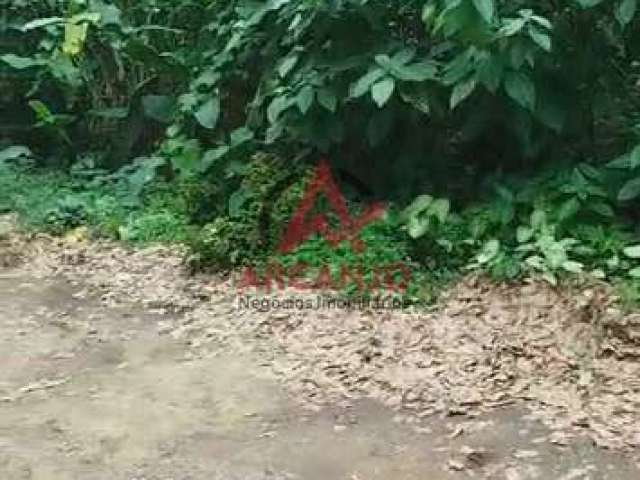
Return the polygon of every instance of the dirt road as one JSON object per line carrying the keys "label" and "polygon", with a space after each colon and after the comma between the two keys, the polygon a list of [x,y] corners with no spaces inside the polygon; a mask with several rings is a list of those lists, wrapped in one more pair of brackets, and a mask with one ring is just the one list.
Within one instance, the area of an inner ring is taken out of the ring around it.
{"label": "dirt road", "polygon": [[105,308],[97,299],[85,298],[80,282],[74,287],[57,278],[37,278],[19,268],[0,272],[0,453],[0,478],[8,480],[210,480],[214,479],[397,480],[432,480],[476,477],[512,480],[525,479],[638,479],[638,470],[629,459],[597,449],[589,442],[579,440],[562,447],[548,444],[546,429],[519,410],[509,409],[474,418],[431,418],[422,422],[408,422],[373,401],[359,400],[314,411],[302,408],[282,387],[264,361],[249,348],[236,349],[221,345],[218,352],[203,358],[194,357],[183,340],[170,335],[164,326],[173,314],[146,311],[134,305]]}

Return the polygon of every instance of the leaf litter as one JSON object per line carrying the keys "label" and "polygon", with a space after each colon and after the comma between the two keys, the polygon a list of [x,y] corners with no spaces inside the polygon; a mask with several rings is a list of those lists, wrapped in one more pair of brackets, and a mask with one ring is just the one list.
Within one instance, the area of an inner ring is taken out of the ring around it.
{"label": "leaf litter", "polygon": [[[40,236],[10,240],[23,246],[21,255],[30,257],[24,267],[43,276],[57,275],[85,288],[79,295],[97,295],[107,306],[137,302],[146,308],[175,315],[159,326],[161,333],[183,340],[189,347],[187,359],[219,354],[221,348],[256,350],[301,402],[315,410],[328,403],[346,404],[361,397],[373,398],[411,418],[420,419],[432,416],[472,418],[507,405],[524,405],[553,432],[546,440],[561,447],[577,436],[586,436],[600,447],[637,453],[640,436],[640,313],[626,314],[615,307],[615,299],[606,285],[596,284],[581,288],[560,289],[536,282],[500,286],[478,278],[468,278],[443,295],[439,307],[432,311],[310,311],[262,312],[239,308],[232,282],[219,276],[190,275],[183,262],[184,252],[179,248],[158,247],[136,250],[108,242],[71,241]],[[452,458],[451,468],[466,466],[484,455],[474,451]],[[520,457],[535,457],[535,452],[519,452]]]}

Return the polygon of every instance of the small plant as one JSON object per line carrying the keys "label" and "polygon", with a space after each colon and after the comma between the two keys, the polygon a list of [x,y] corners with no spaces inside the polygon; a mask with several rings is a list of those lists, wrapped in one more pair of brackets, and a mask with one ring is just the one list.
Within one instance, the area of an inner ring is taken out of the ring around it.
{"label": "small plant", "polygon": [[88,219],[88,211],[86,203],[77,197],[69,196],[58,201],[56,206],[52,209],[46,212],[44,216],[44,225],[47,230],[55,234],[61,234],[68,230],[84,225]]}
{"label": "small plant", "polygon": [[255,225],[249,224],[234,220],[226,216],[217,218],[212,222],[204,226],[194,237],[191,243],[192,256],[191,261],[194,267],[208,266],[220,269],[229,269],[254,262],[266,253],[257,247],[259,234]]}

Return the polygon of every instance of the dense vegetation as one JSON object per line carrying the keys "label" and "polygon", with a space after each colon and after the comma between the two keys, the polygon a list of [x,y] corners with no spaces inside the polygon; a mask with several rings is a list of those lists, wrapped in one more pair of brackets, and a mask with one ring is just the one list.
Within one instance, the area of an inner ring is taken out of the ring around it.
{"label": "dense vegetation", "polygon": [[624,284],[632,292],[640,275],[636,209],[640,195],[640,19],[636,0],[584,0],[535,2],[531,0],[409,0],[402,2],[375,0],[172,0],[0,0],[0,208],[22,211],[29,224],[59,233],[86,223],[97,234],[133,241],[181,241],[192,246],[194,265],[229,268],[269,258],[319,156],[328,156],[353,209],[378,198],[391,204],[388,217],[365,231],[366,254],[331,247],[315,238],[285,259],[302,258],[311,264],[411,260],[422,273],[417,283],[475,268],[505,280],[536,274],[555,284],[562,276],[586,274]]}

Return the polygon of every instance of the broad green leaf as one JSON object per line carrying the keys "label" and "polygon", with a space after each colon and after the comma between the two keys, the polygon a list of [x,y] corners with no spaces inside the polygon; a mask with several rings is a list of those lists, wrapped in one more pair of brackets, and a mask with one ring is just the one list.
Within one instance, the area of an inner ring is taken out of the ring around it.
{"label": "broad green leaf", "polygon": [[640,177],[633,178],[635,179],[630,180],[623,186],[618,195],[618,199],[621,201],[627,201],[632,200],[640,196]]}
{"label": "broad green leaf", "polygon": [[24,69],[31,68],[44,65],[46,62],[29,57],[24,57],[13,54],[5,54],[0,56],[0,61],[1,61],[7,64],[11,67],[17,69]]}
{"label": "broad green leaf", "polygon": [[382,78],[385,74],[384,70],[377,68],[372,70],[363,76],[351,86],[350,95],[352,98],[356,98],[360,97],[366,93],[369,92],[373,84]]}
{"label": "broad green leaf", "polygon": [[286,77],[290,71],[294,68],[299,58],[296,54],[291,56],[287,57],[283,60],[278,69],[278,72],[281,78]]}
{"label": "broad green leaf", "polygon": [[518,72],[511,72],[506,76],[505,83],[505,88],[508,95],[515,101],[523,107],[531,111],[535,110],[536,98],[535,86],[528,76]]}
{"label": "broad green leaf", "polygon": [[537,15],[533,15],[532,14],[531,19],[539,25],[547,29],[547,30],[551,30],[553,28],[552,24],[547,18]]}
{"label": "broad green leaf", "polygon": [[640,167],[640,145],[638,145],[629,153],[615,159],[607,164],[607,167],[611,168],[626,169],[633,170]]}
{"label": "broad green leaf", "polygon": [[584,267],[585,266],[581,263],[576,261],[567,260],[562,263],[562,267],[564,270],[568,272],[577,274],[582,272]]}
{"label": "broad green leaf", "polygon": [[590,202],[588,206],[590,210],[604,217],[612,218],[615,217],[615,212],[611,206],[603,202],[599,202]]}
{"label": "broad green leaf", "polygon": [[516,18],[514,19],[509,19],[505,21],[502,27],[499,31],[499,34],[507,37],[512,36],[518,33],[523,29],[526,24],[526,20],[522,18]]}
{"label": "broad green leaf", "polygon": [[276,96],[270,103],[267,109],[267,115],[268,119],[271,124],[275,124],[278,119],[283,112],[288,109],[291,104],[290,100],[285,96]]}
{"label": "broad green leaf", "polygon": [[616,9],[615,14],[616,18],[621,25],[623,27],[627,26],[633,19],[636,13],[637,9],[637,0],[621,0]]}
{"label": "broad green leaf", "polygon": [[13,145],[15,146],[10,146],[0,151],[0,164],[12,160],[16,160],[22,158],[32,158],[32,152],[28,147],[20,145]]}
{"label": "broad green leaf", "polygon": [[393,78],[387,77],[375,84],[371,88],[371,94],[373,99],[378,106],[381,107],[385,105],[391,97],[394,91],[395,87],[395,82]]}
{"label": "broad green leaf", "polygon": [[421,112],[425,114],[430,114],[431,111],[428,92],[426,90],[422,90],[414,91],[410,89],[400,89],[400,95],[402,100],[410,104],[415,108]]}
{"label": "broad green leaf", "polygon": [[516,235],[516,236],[518,243],[525,243],[530,241],[533,236],[534,232],[533,229],[527,227],[521,226],[517,228]]}
{"label": "broad green leaf", "polygon": [[87,35],[89,26],[89,23],[97,23],[101,16],[97,13],[90,13],[86,12],[74,16],[67,20],[65,24],[65,32],[64,41],[62,47],[62,51],[66,54],[72,56],[77,56],[82,52]]}
{"label": "broad green leaf", "polygon": [[422,212],[427,210],[434,200],[433,196],[427,195],[420,195],[403,211],[402,216],[405,220]]}
{"label": "broad green leaf", "polygon": [[531,226],[534,230],[539,231],[546,225],[547,220],[546,211],[539,209],[535,209],[531,215],[530,222]]}
{"label": "broad green leaf", "polygon": [[207,170],[221,158],[225,156],[229,152],[230,148],[225,145],[223,145],[216,148],[207,151],[202,158],[201,162],[200,169],[203,172]]}
{"label": "broad green leaf", "polygon": [[558,280],[556,276],[553,273],[549,272],[544,272],[541,274],[541,278],[551,285],[553,286],[557,286]]}
{"label": "broad green leaf", "polygon": [[450,106],[451,110],[455,109],[458,105],[470,96],[474,92],[477,83],[475,77],[467,80],[460,83],[456,84],[452,92],[450,100]]}
{"label": "broad green leaf", "polygon": [[334,113],[336,112],[338,100],[335,93],[331,89],[327,88],[321,88],[317,93],[317,100],[320,105],[326,109]]}
{"label": "broad green leaf", "polygon": [[394,69],[391,73],[392,75],[400,80],[407,81],[421,82],[427,80],[436,78],[437,70],[437,65],[432,62],[426,61],[424,62],[420,62],[409,65],[404,65]]}
{"label": "broad green leaf", "polygon": [[486,58],[479,66],[477,69],[477,78],[490,92],[495,93],[501,84],[504,71],[503,63],[499,57],[492,55]]}
{"label": "broad green leaf", "polygon": [[220,114],[220,97],[214,96],[202,105],[194,114],[199,124],[208,129],[214,129],[218,122]]}
{"label": "broad green leaf", "polygon": [[493,19],[494,15],[495,6],[494,4],[494,0],[473,0],[473,3],[476,9],[479,11],[483,18],[487,23],[491,23]]}
{"label": "broad green leaf", "polygon": [[199,143],[196,139],[186,140],[183,139],[179,141],[179,147],[175,153],[171,155],[170,161],[175,169],[179,170],[181,174],[187,174],[196,170],[200,167],[202,157]]}
{"label": "broad green leaf", "polygon": [[236,217],[241,215],[243,206],[247,201],[253,197],[252,192],[244,188],[240,188],[233,193],[229,198],[228,205],[229,213],[231,217]]}
{"label": "broad green leaf", "polygon": [[28,22],[24,24],[20,29],[24,32],[48,26],[50,25],[61,24],[65,21],[63,17],[47,17],[45,18],[39,18]]}
{"label": "broad green leaf", "polygon": [[230,134],[230,146],[235,147],[247,142],[254,138],[254,133],[250,129],[245,126],[233,130]]}
{"label": "broad green leaf", "polygon": [[106,3],[101,0],[92,0],[90,3],[90,9],[92,13],[96,13],[100,15],[100,23],[103,25],[115,25],[122,26],[122,12],[117,6],[110,4]]}
{"label": "broad green leaf", "polygon": [[37,118],[39,122],[46,124],[55,124],[56,118],[52,111],[48,108],[46,104],[39,100],[32,100],[28,102],[28,103],[35,113]]}
{"label": "broad green leaf", "polygon": [[394,54],[392,58],[395,63],[403,65],[411,61],[415,57],[416,51],[415,47],[408,47],[410,48],[405,48],[401,50]]}
{"label": "broad green leaf", "polygon": [[634,246],[630,246],[623,249],[623,251],[624,255],[630,258],[634,258],[635,259],[640,258],[640,245],[636,245]]}
{"label": "broad green leaf", "polygon": [[551,37],[547,34],[532,26],[529,30],[529,35],[531,39],[543,49],[548,52],[550,52],[552,48],[552,44]]}
{"label": "broad green leaf", "polygon": [[448,216],[450,209],[450,202],[448,199],[444,199],[436,199],[429,207],[428,211],[430,215],[434,215],[441,223],[445,222]]}
{"label": "broad green leaf", "polygon": [[476,259],[479,264],[482,265],[489,263],[492,260],[499,254],[501,245],[499,240],[493,239],[486,242],[483,246],[481,252],[477,255]]}
{"label": "broad green leaf", "polygon": [[605,0],[577,0],[577,3],[584,8],[591,8],[598,5],[604,1]]}
{"label": "broad green leaf", "polygon": [[296,98],[296,102],[299,109],[302,114],[306,114],[311,107],[313,103],[315,97],[315,93],[313,87],[308,84],[301,89]]}
{"label": "broad green leaf", "polygon": [[431,218],[427,216],[425,217],[416,217],[409,218],[408,224],[408,228],[407,230],[410,237],[414,239],[418,239],[425,235],[428,231],[431,223]]}
{"label": "broad green leaf", "polygon": [[629,276],[630,276],[634,278],[640,278],[640,267],[637,267],[632,269],[628,271]]}
{"label": "broad green leaf", "polygon": [[563,203],[560,207],[557,214],[558,220],[563,221],[569,220],[575,216],[579,212],[580,208],[580,202],[575,198],[570,198]]}

